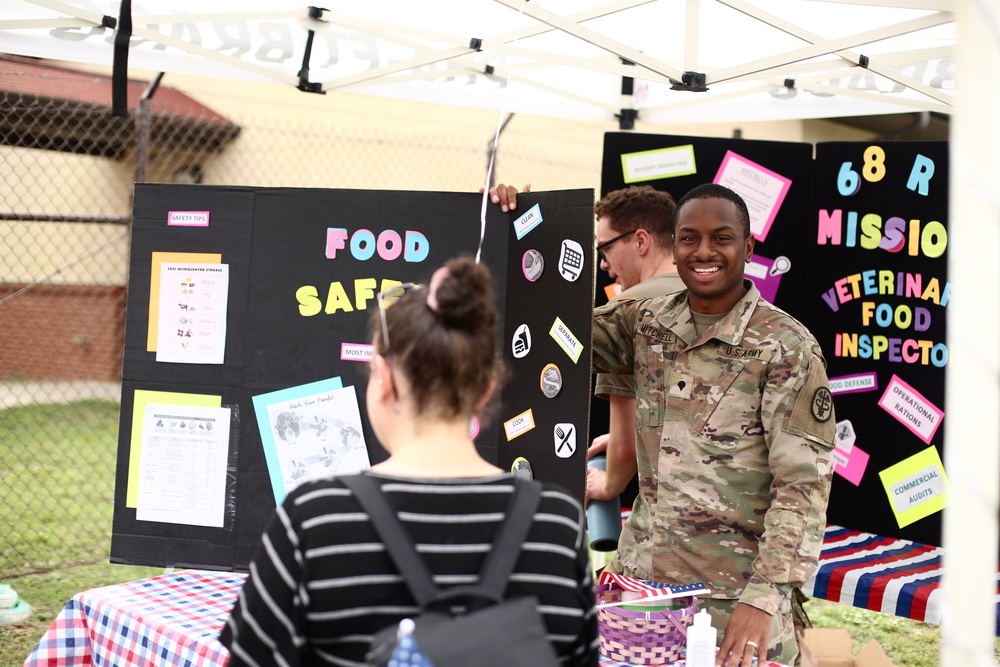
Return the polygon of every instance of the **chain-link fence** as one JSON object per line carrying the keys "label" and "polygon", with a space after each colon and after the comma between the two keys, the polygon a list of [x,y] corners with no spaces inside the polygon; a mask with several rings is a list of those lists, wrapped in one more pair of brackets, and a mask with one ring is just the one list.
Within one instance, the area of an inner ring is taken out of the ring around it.
{"label": "chain-link fence", "polygon": [[[37,60],[0,56],[0,407],[0,579],[107,557],[110,540],[130,232],[131,192],[135,181],[274,186],[473,191],[482,186],[497,124],[497,113],[466,111],[354,96],[324,97],[267,86],[238,86],[193,78],[180,87],[130,82],[130,113],[125,119],[111,116],[111,81],[105,76],[60,68]],[[601,128],[570,129],[564,121],[517,119],[507,126],[496,155],[497,167],[514,179],[533,179],[548,189],[598,186]]]}

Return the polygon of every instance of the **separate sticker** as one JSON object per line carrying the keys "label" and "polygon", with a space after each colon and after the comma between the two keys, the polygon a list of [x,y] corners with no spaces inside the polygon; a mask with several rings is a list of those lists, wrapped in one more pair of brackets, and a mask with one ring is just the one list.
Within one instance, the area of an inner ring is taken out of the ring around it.
{"label": "separate sticker", "polygon": [[[745,263],[744,276],[753,281],[761,295],[767,301],[774,304],[780,284],[782,275],[790,268],[790,262],[784,257],[779,257],[774,260],[755,254],[750,262]],[[788,263],[788,267],[780,266],[784,269],[775,273],[775,268],[779,266],[778,262],[783,259]]]}
{"label": "separate sticker", "polygon": [[576,364],[577,363],[583,350],[583,344],[568,328],[561,320],[560,318],[556,317],[548,333]]}
{"label": "separate sticker", "polygon": [[345,342],[341,344],[341,353],[340,360],[345,361],[370,362],[373,355],[373,347],[371,344],[349,343]]}
{"label": "separate sticker", "polygon": [[173,226],[208,227],[210,219],[210,211],[169,211],[167,225]]}
{"label": "separate sticker", "polygon": [[894,374],[880,400],[877,404],[888,412],[926,443],[930,444],[944,416],[944,412],[935,406],[912,387]]}
{"label": "separate sticker", "polygon": [[948,491],[948,483],[938,451],[933,445],[923,451],[900,462],[880,472],[879,474],[900,529],[947,507]]}
{"label": "separate sticker", "polygon": [[542,370],[540,378],[540,387],[544,396],[548,398],[553,398],[558,395],[562,387],[563,382],[560,370],[555,364],[549,363]]}
{"label": "separate sticker", "polygon": [[850,453],[856,440],[856,435],[852,423],[848,420],[844,420],[836,422],[836,440],[835,444],[837,448],[847,453]]}
{"label": "separate sticker", "polygon": [[512,343],[512,353],[515,358],[523,358],[530,352],[532,340],[530,330],[527,324],[522,324],[516,330],[513,336]]}
{"label": "separate sticker", "polygon": [[582,273],[584,262],[583,248],[579,243],[571,239],[564,239],[562,242],[558,267],[560,275],[568,281],[574,282],[579,278]]}
{"label": "separate sticker", "polygon": [[864,373],[833,377],[829,378],[829,384],[831,393],[835,395],[842,394],[867,392],[872,391],[877,391],[878,387],[877,374],[874,372]]}
{"label": "separate sticker", "polygon": [[576,450],[576,430],[574,425],[569,423],[559,423],[554,426],[553,433],[555,453],[560,458],[568,458],[574,454]]}
{"label": "separate sticker", "polygon": [[543,218],[538,204],[536,204],[513,222],[516,237],[519,241],[528,233],[542,222]]}
{"label": "separate sticker", "polygon": [[614,282],[604,287],[604,292],[606,297],[608,301],[613,301],[622,291],[621,286],[618,282]]}
{"label": "separate sticker", "polygon": [[646,181],[689,175],[697,172],[693,145],[689,144],[674,147],[622,154],[621,158],[624,183],[629,184]]}
{"label": "separate sticker", "polygon": [[859,485],[865,472],[870,458],[869,454],[858,447],[853,446],[850,451],[846,451],[836,448],[833,451],[833,458],[835,462],[834,472],[840,475],[855,486]]}
{"label": "separate sticker", "polygon": [[503,423],[507,440],[510,441],[535,428],[532,410],[528,410]]}
{"label": "separate sticker", "polygon": [[543,273],[544,267],[544,259],[541,253],[535,249],[529,249],[522,255],[522,268],[523,274],[528,281],[533,282],[537,281]]}

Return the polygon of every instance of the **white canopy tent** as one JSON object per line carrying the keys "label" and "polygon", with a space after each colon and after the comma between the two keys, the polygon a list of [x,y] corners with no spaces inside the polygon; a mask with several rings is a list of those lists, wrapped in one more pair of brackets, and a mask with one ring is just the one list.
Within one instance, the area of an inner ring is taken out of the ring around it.
{"label": "white canopy tent", "polygon": [[[131,4],[132,35],[127,52],[131,68],[269,81],[313,92],[351,91],[513,112],[608,120],[619,116],[624,128],[635,115],[649,124],[827,118],[924,111],[955,115],[951,173],[952,281],[959,295],[976,293],[985,300],[957,299],[951,316],[946,465],[954,484],[945,522],[946,561],[943,666],[993,665],[998,497],[1000,489],[1000,301],[1000,32],[1000,0],[426,0],[364,0],[319,10],[285,0],[244,0],[236,7],[227,0],[138,0]],[[112,64],[116,21],[123,3],[85,0],[0,0],[0,52],[105,65]]]}
{"label": "white canopy tent", "polygon": [[[868,115],[917,110],[951,113],[954,99],[955,18],[949,0],[884,0],[877,6],[859,1],[773,0],[435,0],[422,3],[391,0],[339,3],[332,9],[311,8],[288,0],[245,0],[237,6],[223,0],[137,0],[131,5],[132,29],[128,64],[142,69],[272,81],[316,92],[352,91],[514,112],[607,120],[633,109],[646,123],[722,122]],[[109,65],[115,40],[109,26],[120,16],[120,3],[79,0],[0,0],[0,52]],[[623,77],[635,79],[630,92],[623,95]]]}

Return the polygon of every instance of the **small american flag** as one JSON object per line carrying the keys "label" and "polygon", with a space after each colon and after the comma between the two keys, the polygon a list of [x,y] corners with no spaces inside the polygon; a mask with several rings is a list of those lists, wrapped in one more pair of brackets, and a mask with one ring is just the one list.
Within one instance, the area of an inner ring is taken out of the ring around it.
{"label": "small american flag", "polygon": [[[600,575],[598,585],[615,585],[624,590],[637,593],[639,598],[644,600],[659,599],[669,599],[679,597],[706,594],[711,592],[701,583],[694,583],[679,585],[674,585],[629,577],[605,571]],[[613,604],[628,604],[631,600]]]}

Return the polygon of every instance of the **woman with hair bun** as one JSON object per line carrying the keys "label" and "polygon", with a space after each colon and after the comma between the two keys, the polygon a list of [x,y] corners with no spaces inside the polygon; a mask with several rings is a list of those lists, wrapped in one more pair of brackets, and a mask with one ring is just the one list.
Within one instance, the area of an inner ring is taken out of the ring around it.
{"label": "woman with hair bun", "polygon": [[[376,482],[392,505],[431,572],[438,589],[474,584],[517,482],[512,475],[481,458],[470,436],[470,419],[481,414],[498,384],[500,363],[495,328],[499,320],[488,269],[469,258],[452,259],[434,273],[428,287],[406,284],[380,292],[372,323],[374,351],[367,391],[367,412],[373,431],[390,456],[364,474]],[[250,565],[248,578],[220,638],[231,651],[230,665],[363,665],[374,633],[419,613],[419,607],[390,559],[369,518],[342,478],[333,477],[298,485],[275,512]],[[598,665],[598,633],[581,504],[560,488],[547,483],[504,594],[505,598],[535,597],[551,645],[563,666]]]}

